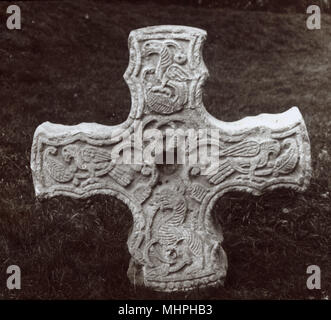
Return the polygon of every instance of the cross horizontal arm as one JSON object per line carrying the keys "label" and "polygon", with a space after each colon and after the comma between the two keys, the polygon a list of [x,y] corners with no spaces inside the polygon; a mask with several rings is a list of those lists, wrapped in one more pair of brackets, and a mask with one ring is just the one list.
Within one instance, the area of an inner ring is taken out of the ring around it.
{"label": "cross horizontal arm", "polygon": [[264,191],[274,189],[279,187],[292,188],[298,191],[304,191],[309,183],[311,175],[310,143],[305,124],[301,114],[296,106],[283,113],[279,114],[263,114],[253,117],[247,117],[235,122],[222,122],[208,115],[208,121],[220,130],[220,148],[217,154],[216,164],[211,163],[209,168],[205,169],[205,172],[212,172],[205,177],[208,183],[215,186],[214,191],[220,195],[233,190],[240,190],[249,191],[257,195]]}

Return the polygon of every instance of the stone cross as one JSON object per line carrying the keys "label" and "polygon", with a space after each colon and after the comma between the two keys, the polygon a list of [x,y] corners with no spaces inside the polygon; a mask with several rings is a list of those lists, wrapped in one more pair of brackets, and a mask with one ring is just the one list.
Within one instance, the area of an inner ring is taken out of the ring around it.
{"label": "stone cross", "polygon": [[[32,146],[31,165],[36,196],[46,198],[62,195],[77,198],[84,198],[97,194],[112,195],[125,202],[133,214],[133,227],[127,243],[131,258],[128,275],[132,283],[146,286],[158,291],[169,292],[223,284],[227,270],[227,257],[221,245],[223,238],[222,230],[214,222],[211,211],[216,200],[229,191],[243,191],[258,195],[265,191],[280,188],[291,188],[298,191],[304,191],[309,183],[311,174],[310,157],[310,144],[305,124],[298,108],[294,107],[281,114],[262,114],[232,122],[223,122],[209,115],[202,102],[202,87],[208,75],[202,56],[202,47],[207,33],[200,29],[182,26],[154,26],[131,31],[129,38],[130,60],[124,77],[130,89],[132,101],[129,117],[124,123],[114,126],[106,126],[94,123],[82,123],[71,127],[47,122],[40,125],[35,132]],[[172,140],[178,150],[161,147],[156,138],[174,137],[178,131],[184,132],[184,140],[178,135]],[[196,156],[195,161],[182,161],[186,155]],[[192,143],[183,147],[188,140]],[[186,132],[192,132],[190,139]]]}

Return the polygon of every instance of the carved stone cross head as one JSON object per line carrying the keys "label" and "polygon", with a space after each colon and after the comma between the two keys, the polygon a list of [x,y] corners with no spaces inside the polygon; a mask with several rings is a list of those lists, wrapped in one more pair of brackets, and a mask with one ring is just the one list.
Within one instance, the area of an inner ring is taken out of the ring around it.
{"label": "carved stone cross head", "polygon": [[[131,258],[128,275],[132,283],[145,285],[155,290],[168,292],[222,284],[227,273],[227,257],[221,246],[223,236],[220,227],[215,224],[211,215],[213,205],[219,197],[230,191],[246,191],[258,196],[265,191],[281,187],[304,191],[309,183],[311,174],[310,157],[310,144],[304,121],[298,109],[294,107],[281,114],[262,114],[232,122],[224,122],[216,119],[207,112],[202,103],[202,87],[208,75],[202,56],[202,46],[207,33],[200,29],[182,26],[154,26],[131,31],[129,38],[130,61],[124,77],[130,89],[132,100],[131,110],[128,118],[124,123],[114,126],[106,126],[94,123],[83,123],[73,126],[66,126],[47,122],[40,125],[35,132],[32,149],[31,164],[36,195],[44,198],[62,195],[78,198],[84,198],[97,194],[106,194],[114,196],[125,202],[133,214],[133,227],[127,243]],[[167,139],[173,143],[173,148],[165,147],[163,143]]]}

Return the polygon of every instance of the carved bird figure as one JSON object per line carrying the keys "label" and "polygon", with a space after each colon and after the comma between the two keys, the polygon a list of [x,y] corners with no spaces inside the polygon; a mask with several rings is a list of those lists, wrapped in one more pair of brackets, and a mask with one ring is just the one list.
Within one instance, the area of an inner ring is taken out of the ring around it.
{"label": "carved bird figure", "polygon": [[221,158],[217,173],[213,174],[208,177],[209,182],[213,184],[218,184],[224,181],[224,180],[235,172],[246,174],[251,178],[255,175],[255,170],[264,167],[268,164],[270,154],[278,155],[280,151],[280,145],[278,141],[270,139],[262,142],[259,142],[251,140],[238,143],[220,151],[220,158]]}
{"label": "carved bird figure", "polygon": [[81,179],[88,178],[90,183],[98,181],[98,177],[108,174],[116,181],[123,186],[127,186],[132,182],[133,178],[131,174],[131,168],[127,166],[117,165],[112,160],[111,153],[101,148],[96,147],[92,146],[87,146],[81,147],[77,145],[66,145],[62,150],[62,155],[65,161],[69,163],[72,159],[78,169],[88,172],[86,173],[82,173],[77,177]]}

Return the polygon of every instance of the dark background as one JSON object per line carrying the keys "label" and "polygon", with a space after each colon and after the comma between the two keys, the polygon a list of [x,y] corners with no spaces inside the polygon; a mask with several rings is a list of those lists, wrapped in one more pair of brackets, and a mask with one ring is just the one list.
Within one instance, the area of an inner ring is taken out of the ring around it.
{"label": "dark background", "polygon": [[[330,0],[161,0],[157,1],[149,0],[150,3],[156,2],[159,4],[169,5],[170,4],[185,5],[190,6],[210,8],[227,8],[234,9],[255,11],[255,10],[272,12],[283,13],[306,13],[306,10],[309,5],[318,5],[323,12],[331,13],[331,4]],[[140,0],[132,0],[132,2],[138,3],[136,2],[146,3],[146,1]]]}
{"label": "dark background", "polygon": [[[331,176],[330,170],[331,136],[330,96],[331,16],[322,14],[322,30],[307,31],[305,9],[285,5],[245,11],[222,7],[225,2],[207,1],[198,4],[194,1],[177,1],[172,4],[145,2],[82,1],[57,1],[17,2],[22,11],[22,30],[9,31],[6,27],[6,7],[12,3],[0,2],[0,299],[23,299],[144,299],[155,298],[174,299],[178,298],[223,299],[324,299],[330,295],[331,265],[330,255],[331,219],[330,198]],[[275,113],[282,112],[294,105],[299,107],[305,119],[312,145],[313,177],[308,191],[302,194],[280,189],[257,198],[243,193],[228,194],[216,203],[213,213],[224,227],[224,247],[229,259],[229,270],[224,288],[203,290],[177,294],[162,294],[131,286],[126,275],[129,259],[126,243],[128,231],[132,223],[131,214],[125,205],[112,197],[96,196],[82,201],[59,197],[41,202],[35,199],[30,168],[30,149],[35,128],[44,121],[73,125],[82,122],[97,122],[107,125],[118,124],[127,118],[130,107],[130,93],[122,77],[128,63],[127,37],[132,29],[157,24],[179,24],[203,28],[209,33],[204,52],[205,62],[210,72],[210,78],[206,84],[204,102],[208,111],[221,120],[230,121],[265,112]],[[22,273],[22,290],[6,290],[6,268],[12,264],[20,265]],[[309,291],[306,287],[307,265],[318,264],[322,271],[322,290]]]}

